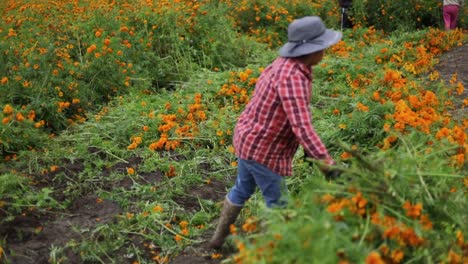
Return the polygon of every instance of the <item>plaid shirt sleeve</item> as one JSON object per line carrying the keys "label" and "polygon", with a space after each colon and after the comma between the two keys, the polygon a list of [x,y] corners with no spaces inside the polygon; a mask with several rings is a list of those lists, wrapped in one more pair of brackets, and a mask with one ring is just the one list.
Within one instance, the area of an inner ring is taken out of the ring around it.
{"label": "plaid shirt sleeve", "polygon": [[328,153],[326,148],[312,126],[311,119],[312,119],[309,105],[311,96],[311,92],[310,81],[304,79],[303,76],[295,74],[291,74],[285,78],[282,83],[278,88],[278,93],[288,120],[289,120],[292,129],[299,143],[303,146],[305,151],[313,158],[323,160],[328,164],[333,164],[334,162]]}

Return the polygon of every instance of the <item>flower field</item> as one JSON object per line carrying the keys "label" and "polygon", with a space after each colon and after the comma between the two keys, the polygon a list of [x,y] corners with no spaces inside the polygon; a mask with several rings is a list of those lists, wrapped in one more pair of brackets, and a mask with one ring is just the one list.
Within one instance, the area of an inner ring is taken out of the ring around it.
{"label": "flower field", "polygon": [[311,105],[314,127],[344,173],[339,180],[327,182],[313,160],[306,159],[300,148],[294,161],[294,176],[287,179],[289,203],[286,209],[267,209],[259,192],[245,206],[225,247],[219,252],[204,252],[199,247],[213,232],[223,198],[236,179],[236,160],[231,142],[236,119],[248,102],[260,73],[277,55],[277,50],[286,39],[286,27],[294,18],[312,14],[321,16],[328,27],[339,29],[340,9],[336,1],[274,0],[167,1],[135,0],[56,1],[10,0],[1,2],[0,39],[0,245],[0,263],[368,263],[467,263],[468,182],[466,161],[468,152],[466,108],[468,104],[463,72],[440,73],[437,66],[443,55],[466,46],[467,7],[461,11],[460,30],[442,31],[440,1],[352,1],[353,28],[343,29],[343,40],[327,50],[324,60],[314,68],[313,93]]}

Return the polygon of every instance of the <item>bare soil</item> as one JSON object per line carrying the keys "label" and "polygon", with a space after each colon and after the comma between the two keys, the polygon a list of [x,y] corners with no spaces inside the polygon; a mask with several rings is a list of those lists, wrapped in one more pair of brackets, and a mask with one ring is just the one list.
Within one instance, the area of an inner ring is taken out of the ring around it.
{"label": "bare soil", "polygon": [[456,72],[457,76],[457,80],[462,82],[465,88],[463,94],[457,96],[454,102],[455,109],[451,112],[455,120],[462,121],[463,118],[467,118],[468,111],[468,107],[463,107],[463,99],[468,99],[468,45],[466,42],[463,46],[455,48],[441,56],[440,61],[434,68],[436,70],[440,73],[442,79],[443,79],[447,84]]}
{"label": "bare soil", "polygon": [[[107,200],[97,203],[95,194],[90,193],[74,200],[70,207],[63,211],[51,214],[42,214],[32,211],[18,217],[8,224],[0,227],[0,239],[6,239],[8,247],[7,257],[10,262],[17,264],[43,264],[48,263],[48,257],[53,246],[62,247],[72,240],[80,241],[86,238],[89,230],[93,230],[98,224],[109,223],[115,220],[122,210],[115,202]],[[459,96],[455,102],[456,109],[452,112],[455,118],[467,118],[467,109],[463,107],[463,99],[467,98],[468,92],[468,45],[465,44],[443,55],[440,59],[440,63],[434,67],[446,82],[450,80],[454,73],[458,73],[458,78],[466,88],[463,94]],[[226,182],[216,181],[209,185],[197,186],[187,189],[187,196],[180,197],[176,202],[182,206],[188,211],[195,212],[200,210],[199,204],[189,197],[198,197],[202,199],[207,199],[217,202],[221,200],[225,194]],[[220,263],[222,259],[212,259],[208,255],[199,253],[196,247],[192,250],[187,250],[170,261],[174,264],[186,263]],[[71,177],[83,171],[85,166],[82,162],[74,160],[60,169]],[[113,171],[121,171],[130,166],[136,167],[141,162],[141,158],[136,157],[123,164],[117,164],[102,173],[109,174]],[[150,183],[155,184],[163,179],[163,173],[157,172],[142,175],[141,183]],[[80,256],[68,246],[64,252],[68,259],[67,263],[84,263]],[[60,190],[64,186],[54,186],[53,175],[38,175],[41,179],[40,184],[53,186],[55,190]],[[131,182],[121,180],[108,188],[115,188],[120,187],[127,188],[131,187]],[[202,237],[206,238],[210,237],[211,230]],[[144,243],[134,238],[134,244]],[[135,260],[129,259],[125,263],[131,263]],[[97,151],[99,150],[90,149],[90,152]],[[60,201],[60,197],[55,197]]]}

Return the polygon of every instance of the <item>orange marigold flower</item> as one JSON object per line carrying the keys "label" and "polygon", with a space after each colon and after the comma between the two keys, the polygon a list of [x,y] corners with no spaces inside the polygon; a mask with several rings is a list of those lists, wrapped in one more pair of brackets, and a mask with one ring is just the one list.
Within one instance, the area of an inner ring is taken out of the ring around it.
{"label": "orange marigold flower", "polygon": [[347,159],[352,157],[352,154],[348,152],[344,151],[346,152],[344,152],[339,156],[343,159]]}
{"label": "orange marigold flower", "polygon": [[331,202],[335,197],[333,195],[329,194],[326,194],[322,196],[320,200],[323,203],[327,203],[327,204]]}
{"label": "orange marigold flower", "polygon": [[457,244],[461,246],[464,245],[464,236],[461,230],[457,230],[456,233],[456,238]]}
{"label": "orange marigold flower", "polygon": [[400,263],[404,256],[404,254],[402,250],[397,249],[393,251],[392,251],[391,255],[391,259],[392,259],[394,263]]}
{"label": "orange marigold flower", "polygon": [[440,140],[440,139],[444,137],[448,137],[450,135],[451,131],[451,130],[446,127],[444,127],[440,129],[439,130],[436,134],[436,138]]}
{"label": "orange marigold flower", "polygon": [[19,122],[21,122],[25,120],[25,118],[21,112],[18,112],[16,115],[16,120]]}
{"label": "orange marigold flower", "polygon": [[365,263],[368,264],[385,264],[385,263],[382,259],[380,254],[378,252],[372,251],[366,258]]}
{"label": "orange marigold flower", "polygon": [[257,227],[257,220],[255,218],[251,217],[249,217],[242,226],[242,230],[246,232],[252,232],[256,231]]}
{"label": "orange marigold flower", "polygon": [[159,205],[156,206],[152,208],[153,212],[158,213],[163,212],[163,208]]}
{"label": "orange marigold flower", "polygon": [[421,215],[422,207],[423,207],[421,203],[417,203],[413,205],[408,201],[406,201],[403,206],[403,207],[406,211],[406,215],[414,219],[415,219]]}
{"label": "orange marigold flower", "polygon": [[381,100],[380,99],[380,93],[378,91],[374,91],[376,92],[373,92],[373,99],[377,101]]}
{"label": "orange marigold flower", "polygon": [[7,84],[9,79],[7,77],[3,77],[0,81],[0,84],[4,85]]}
{"label": "orange marigold flower", "polygon": [[428,215],[421,215],[420,222],[420,223],[423,227],[423,229],[427,230],[431,230],[433,228],[433,224],[432,223],[429,219]]}
{"label": "orange marigold flower", "polygon": [[189,223],[188,222],[184,220],[185,221],[181,221],[179,224],[179,226],[183,229],[187,228],[187,227]]}
{"label": "orange marigold flower", "polygon": [[6,104],[4,107],[3,112],[4,113],[8,115],[8,114],[12,114],[13,113],[13,109],[11,105],[10,104]]}
{"label": "orange marigold flower", "polygon": [[385,123],[383,127],[383,128],[385,132],[389,132],[391,128],[390,124],[386,123]]}
{"label": "orange marigold flower", "polygon": [[128,169],[127,167],[127,172],[130,176],[131,175],[135,174],[135,169],[130,167]]}
{"label": "orange marigold flower", "polygon": [[93,44],[87,48],[87,53],[91,53],[95,51],[97,47],[95,46],[97,45]]}
{"label": "orange marigold flower", "polygon": [[369,107],[359,102],[358,104],[357,102],[357,107],[360,111],[367,112],[369,111]]}
{"label": "orange marigold flower", "polygon": [[450,250],[448,256],[447,255],[447,260],[449,264],[455,264],[462,263],[462,257],[458,254],[456,253],[452,250]]}

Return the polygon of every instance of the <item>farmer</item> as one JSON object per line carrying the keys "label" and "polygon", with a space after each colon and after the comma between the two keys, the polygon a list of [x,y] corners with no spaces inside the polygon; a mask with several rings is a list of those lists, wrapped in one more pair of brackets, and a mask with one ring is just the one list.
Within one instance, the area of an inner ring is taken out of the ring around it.
{"label": "farmer", "polygon": [[460,8],[463,4],[464,0],[443,0],[443,16],[445,28],[445,30],[452,30],[456,28]]}
{"label": "farmer", "polygon": [[[235,128],[233,142],[238,160],[238,173],[235,185],[226,196],[216,231],[207,246],[216,249],[221,247],[229,233],[229,226],[234,223],[244,204],[251,196],[258,186],[268,207],[285,206],[285,198],[281,196],[282,191],[286,191],[284,176],[292,176],[292,161],[300,143],[306,154],[314,159],[321,160],[326,167],[335,163],[312,126],[309,105],[311,98],[312,66],[317,65],[323,58],[325,49],[338,42],[342,36],[341,32],[327,29],[321,19],[315,16],[308,16],[293,21],[288,28],[288,41],[279,51],[279,57],[272,62],[263,72],[258,79],[253,96],[239,118]],[[327,174],[336,174],[334,170],[322,169]]]}
{"label": "farmer", "polygon": [[339,0],[339,4],[341,8],[341,30],[343,30],[345,28],[352,28],[352,22],[348,13],[348,9],[350,8],[352,4],[352,0]]}

